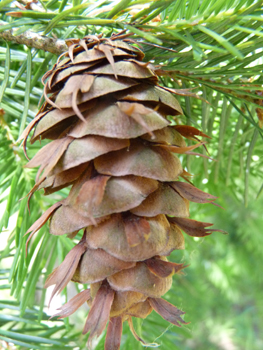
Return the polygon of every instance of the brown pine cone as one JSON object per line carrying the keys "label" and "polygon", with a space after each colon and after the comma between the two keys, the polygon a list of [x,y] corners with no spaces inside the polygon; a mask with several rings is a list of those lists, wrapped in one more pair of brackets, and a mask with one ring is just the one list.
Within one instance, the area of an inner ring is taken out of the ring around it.
{"label": "brown pine cone", "polygon": [[[109,320],[105,350],[119,349],[123,322],[127,319],[135,337],[143,342],[133,330],[132,317],[145,318],[154,310],[168,321],[178,326],[187,323],[180,317],[185,313],[161,298],[171,287],[173,274],[180,272],[185,266],[177,263],[169,262],[166,257],[175,249],[184,249],[184,240],[181,229],[191,236],[201,237],[212,233],[213,229],[205,229],[212,224],[189,220],[189,201],[201,203],[213,202],[216,197],[203,192],[187,182],[178,181],[179,177],[186,180],[186,174],[176,154],[193,154],[192,150],[203,144],[196,136],[208,137],[193,127],[180,125],[171,125],[167,115],[177,116],[183,113],[175,97],[166,88],[160,87],[152,64],[142,62],[144,55],[129,39],[119,40],[116,34],[109,39],[90,36],[70,42],[69,51],[62,55],[52,69],[44,75],[46,101],[37,115],[24,132],[24,146],[30,131],[34,128],[31,143],[43,139],[54,140],[41,149],[26,167],[39,167],[35,185],[30,194],[42,187],[47,195],[68,186],[72,186],[68,197],[52,206],[31,226],[29,239],[50,218],[50,233],[54,235],[68,234],[73,239],[79,230],[83,230],[83,236],[79,243],[70,251],[61,265],[54,270],[47,280],[45,286],[55,285],[52,296],[61,291],[70,281],[90,284],[90,289],[82,291],[61,308],[59,315],[66,318],[87,300],[90,309],[83,333],[90,332],[89,346],[93,337],[101,334]],[[186,146],[184,137],[198,140],[194,146]]]}

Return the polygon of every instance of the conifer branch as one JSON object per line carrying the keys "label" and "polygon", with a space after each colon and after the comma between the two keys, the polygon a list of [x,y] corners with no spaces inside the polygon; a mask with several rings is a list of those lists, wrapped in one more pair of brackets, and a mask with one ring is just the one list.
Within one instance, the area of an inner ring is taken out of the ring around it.
{"label": "conifer branch", "polygon": [[19,35],[14,35],[13,29],[1,32],[0,33],[0,39],[3,39],[7,41],[13,42],[31,47],[49,52],[54,54],[59,55],[68,50],[68,48],[64,40],[52,38],[35,33],[31,31],[27,31]]}

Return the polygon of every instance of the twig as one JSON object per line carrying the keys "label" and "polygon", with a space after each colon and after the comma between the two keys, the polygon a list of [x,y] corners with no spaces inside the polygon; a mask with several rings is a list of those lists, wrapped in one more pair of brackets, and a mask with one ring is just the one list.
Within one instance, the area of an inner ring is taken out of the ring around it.
{"label": "twig", "polygon": [[3,39],[7,41],[16,42],[17,44],[21,44],[38,49],[40,49],[54,54],[59,55],[68,50],[68,46],[66,44],[64,40],[51,38],[46,36],[43,36],[39,34],[29,31],[27,31],[19,35],[14,35],[13,29],[2,32],[0,32],[0,39]]}

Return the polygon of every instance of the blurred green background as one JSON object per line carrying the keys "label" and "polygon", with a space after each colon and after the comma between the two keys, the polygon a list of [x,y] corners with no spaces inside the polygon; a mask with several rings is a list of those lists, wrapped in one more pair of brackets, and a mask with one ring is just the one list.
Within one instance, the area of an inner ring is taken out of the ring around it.
{"label": "blurred green background", "polygon": [[[263,350],[263,271],[262,267],[263,231],[263,157],[262,73],[263,62],[262,1],[183,0],[171,1],[121,1],[43,0],[36,2],[3,0],[0,4],[0,184],[0,227],[1,231],[0,292],[0,349],[85,349],[87,337],[80,334],[88,311],[85,307],[64,321],[48,320],[52,311],[84,287],[72,285],[52,304],[52,310],[47,309],[47,292],[43,288],[43,282],[54,267],[61,263],[75,243],[65,237],[49,235],[47,224],[37,233],[29,246],[28,256],[25,252],[25,233],[32,223],[51,205],[60,198],[66,196],[68,189],[45,198],[41,190],[32,197],[29,216],[26,194],[33,188],[36,171],[24,168],[26,161],[23,152],[16,141],[27,123],[35,117],[42,94],[41,76],[56,62],[57,55],[24,45],[23,38],[28,30],[54,38],[82,37],[87,34],[103,33],[107,36],[124,29],[132,33],[146,54],[145,61],[150,60],[164,70],[159,83],[175,89],[195,88],[177,95],[183,109],[182,123],[195,126],[213,138],[206,145],[213,160],[192,156],[181,156],[182,164],[193,176],[191,180],[196,187],[219,197],[217,203],[225,209],[208,204],[190,204],[191,219],[214,223],[214,227],[227,231],[228,235],[216,233],[201,239],[185,236],[186,250],[173,252],[169,260],[190,264],[183,274],[174,276],[174,285],[165,298],[186,312],[185,319],[189,324],[180,328],[170,325],[154,312],[144,321],[136,321],[135,328],[147,342],[162,349],[201,350]],[[142,349],[125,324],[121,346],[122,350]],[[93,345],[96,350],[104,349],[104,335]],[[28,145],[28,153],[31,158],[41,145]],[[23,43],[13,42],[20,37]],[[191,96],[196,93],[202,99]]]}

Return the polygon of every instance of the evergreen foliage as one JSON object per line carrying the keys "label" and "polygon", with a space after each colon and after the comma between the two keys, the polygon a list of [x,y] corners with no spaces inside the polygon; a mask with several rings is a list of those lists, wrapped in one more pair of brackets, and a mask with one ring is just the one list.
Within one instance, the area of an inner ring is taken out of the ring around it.
{"label": "evergreen foliage", "polygon": [[[56,265],[62,262],[73,243],[64,236],[52,237],[45,226],[36,234],[26,255],[24,234],[37,218],[54,203],[54,197],[36,192],[31,200],[29,215],[26,196],[33,186],[36,170],[23,168],[27,161],[17,141],[26,125],[34,118],[43,92],[41,77],[57,60],[57,54],[4,39],[7,32],[22,39],[28,31],[59,39],[80,38],[88,34],[103,34],[107,37],[122,30],[132,33],[146,54],[145,60],[160,66],[161,83],[175,89],[191,89],[177,97],[184,111],[184,123],[197,127],[213,138],[207,145],[210,156],[216,160],[188,157],[184,165],[194,175],[192,182],[204,191],[220,197],[218,203],[224,207],[224,211],[207,204],[191,205],[192,219],[214,222],[217,227],[228,231],[228,237],[216,233],[204,239],[186,238],[186,251],[173,253],[172,261],[190,263],[185,276],[175,276],[172,289],[165,298],[170,301],[177,300],[177,306],[186,312],[185,319],[192,323],[179,329],[170,326],[156,314],[152,314],[143,325],[143,339],[160,344],[162,349],[204,350],[223,349],[259,350],[263,347],[261,258],[263,189],[262,178],[263,165],[262,156],[263,121],[262,98],[262,50],[263,46],[262,15],[262,1],[240,0],[223,1],[201,0],[154,1],[134,0],[128,1],[42,0],[38,2],[3,0],[0,4],[0,102],[0,220],[1,240],[0,291],[3,295],[0,302],[0,341],[14,344],[17,349],[84,349],[87,336],[81,336],[81,320],[72,317],[63,321],[48,321],[45,292],[43,282]],[[140,349],[126,326],[120,349]],[[27,149],[30,159],[41,146],[35,144]],[[64,189],[55,195],[55,202],[65,197],[69,191]],[[98,340],[96,350],[103,349],[104,338]],[[140,335],[141,325],[139,320],[135,327]],[[65,291],[64,302],[68,298]]]}

